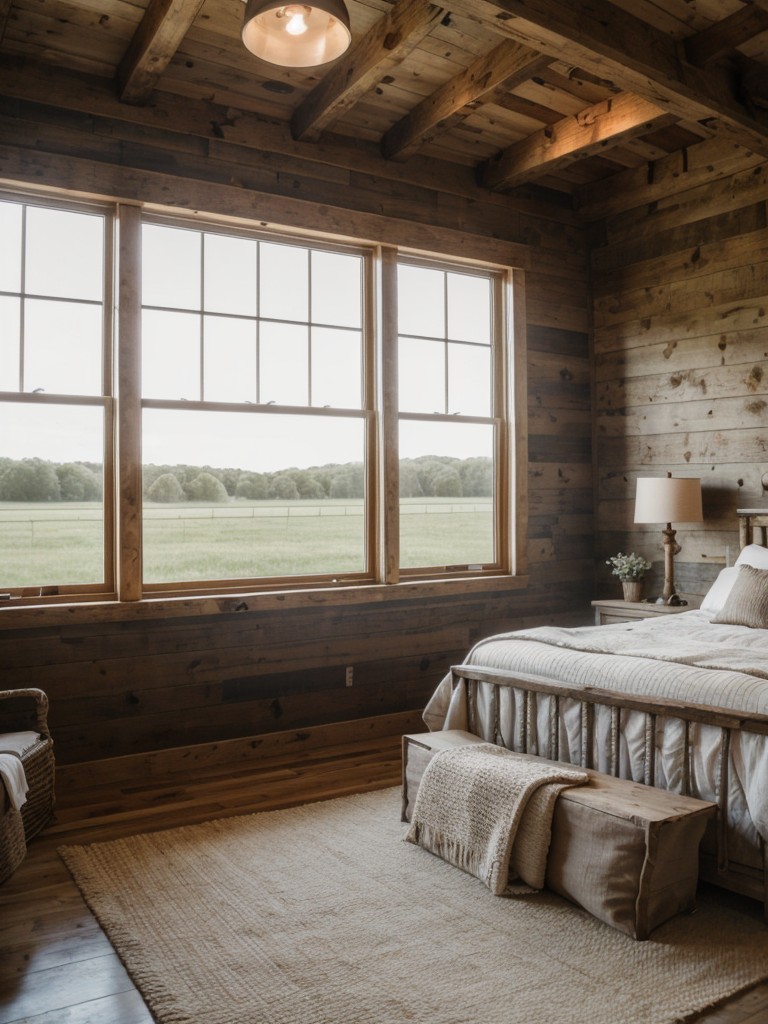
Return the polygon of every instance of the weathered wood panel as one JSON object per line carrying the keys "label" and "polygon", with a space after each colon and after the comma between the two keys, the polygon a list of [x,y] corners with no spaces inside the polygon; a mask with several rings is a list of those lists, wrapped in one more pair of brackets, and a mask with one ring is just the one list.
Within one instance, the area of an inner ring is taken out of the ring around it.
{"label": "weathered wood panel", "polygon": [[649,592],[659,588],[663,573],[661,528],[633,524],[634,496],[637,476],[663,475],[698,476],[702,479],[705,523],[676,525],[682,550],[675,560],[678,590],[701,597],[721,567],[735,559],[739,547],[736,508],[766,501],[762,480],[768,469],[768,248],[768,165],[737,149],[706,141],[687,150],[687,162],[671,156],[646,167],[644,175],[632,170],[613,178],[603,193],[585,189],[581,196],[584,212],[604,217],[591,226],[594,317],[598,588],[608,594],[615,586],[603,561],[618,550],[635,550],[655,562]]}
{"label": "weathered wood panel", "polygon": [[[44,77],[35,85],[27,68],[16,75],[0,70],[0,177],[8,181],[330,232],[528,266],[525,309],[528,356],[529,433],[527,586],[441,591],[438,584],[423,587],[418,595],[384,600],[336,593],[332,601],[270,598],[213,599],[192,615],[184,601],[122,614],[102,607],[68,616],[60,609],[34,615],[0,608],[0,666],[3,686],[39,685],[49,693],[58,762],[63,765],[203,744],[260,742],[273,734],[339,742],[368,736],[378,723],[412,721],[449,665],[461,659],[470,645],[488,633],[550,621],[590,621],[593,528],[591,386],[586,248],[583,230],[562,203],[547,204],[545,191],[526,189],[513,198],[482,192],[463,169],[418,158],[404,166],[381,160],[372,146],[331,137],[317,147],[295,142],[285,129],[214,103],[157,95],[151,107],[139,108],[117,104],[107,84],[75,75],[56,99]],[[353,667],[353,686],[346,686],[346,667]]]}

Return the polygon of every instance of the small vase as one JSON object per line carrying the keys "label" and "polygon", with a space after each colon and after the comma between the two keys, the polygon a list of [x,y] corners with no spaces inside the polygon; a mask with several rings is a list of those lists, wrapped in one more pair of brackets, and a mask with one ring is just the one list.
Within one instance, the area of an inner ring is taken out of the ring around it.
{"label": "small vase", "polygon": [[622,581],[624,600],[630,602],[638,602],[641,600],[642,592],[642,581],[637,580],[635,581]]}

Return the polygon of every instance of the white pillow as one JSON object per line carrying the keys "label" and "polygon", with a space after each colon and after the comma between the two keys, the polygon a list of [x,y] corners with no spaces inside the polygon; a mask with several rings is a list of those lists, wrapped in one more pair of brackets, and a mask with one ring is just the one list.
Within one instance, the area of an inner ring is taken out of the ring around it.
{"label": "white pillow", "polygon": [[721,570],[703,600],[701,606],[701,611],[712,614],[716,614],[721,611],[736,581],[739,571],[739,566],[735,565]]}
{"label": "white pillow", "polygon": [[768,569],[768,548],[755,544],[750,544],[743,548],[736,559],[735,566],[747,564],[759,569]]}

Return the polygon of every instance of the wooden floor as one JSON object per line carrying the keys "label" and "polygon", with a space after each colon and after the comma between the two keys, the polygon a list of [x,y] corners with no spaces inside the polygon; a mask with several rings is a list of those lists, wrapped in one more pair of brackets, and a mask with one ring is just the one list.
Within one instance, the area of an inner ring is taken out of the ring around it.
{"label": "wooden floor", "polygon": [[[394,737],[304,753],[299,762],[294,755],[264,759],[255,766],[197,768],[193,779],[179,778],[117,786],[93,780],[59,794],[56,823],[31,843],[24,863],[0,889],[0,1024],[152,1024],[152,1018],[56,853],[58,845],[116,838],[128,834],[188,824],[222,816],[276,808],[400,784],[400,738]],[[768,983],[696,1019],[707,1024],[768,1024]]]}

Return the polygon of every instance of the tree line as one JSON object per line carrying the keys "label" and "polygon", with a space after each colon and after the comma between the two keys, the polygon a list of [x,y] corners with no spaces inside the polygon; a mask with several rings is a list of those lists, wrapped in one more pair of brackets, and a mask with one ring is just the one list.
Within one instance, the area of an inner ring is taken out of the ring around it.
{"label": "tree line", "polygon": [[[196,502],[223,503],[233,499],[256,500],[298,500],[355,499],[364,497],[364,468],[362,463],[354,462],[299,469],[292,468],[269,473],[255,472],[233,468],[181,465],[149,465],[143,467],[143,490],[145,499],[163,503]],[[0,502],[56,502],[99,501],[102,496],[102,466],[91,462],[55,463],[37,458],[14,460],[0,457]],[[463,459],[440,456],[425,456],[417,459],[403,459],[400,463],[400,492],[402,497],[490,497],[494,491],[492,459],[479,457]]]}

